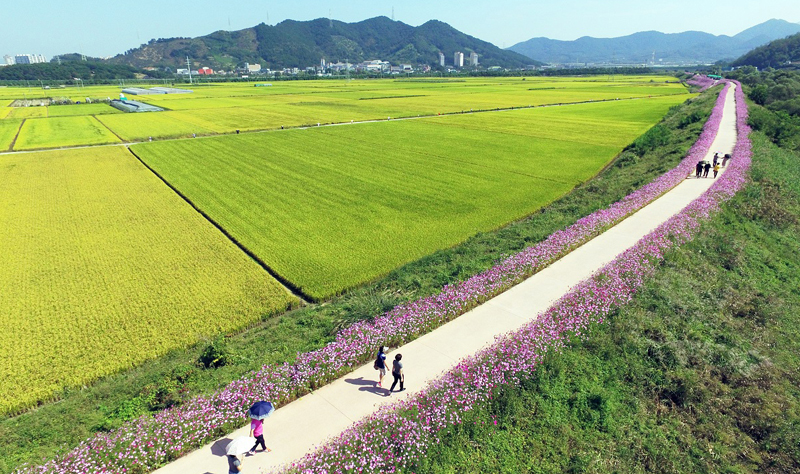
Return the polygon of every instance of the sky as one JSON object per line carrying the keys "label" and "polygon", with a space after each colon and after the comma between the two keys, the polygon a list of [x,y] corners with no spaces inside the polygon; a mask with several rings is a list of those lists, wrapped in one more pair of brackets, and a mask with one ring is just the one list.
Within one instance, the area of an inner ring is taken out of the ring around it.
{"label": "sky", "polygon": [[503,48],[538,36],[570,41],[582,36],[613,37],[649,30],[673,33],[691,30],[730,35],[773,18],[800,23],[800,0],[730,0],[723,2],[688,0],[490,0],[409,0],[404,2],[379,0],[280,1],[254,0],[138,0],[127,2],[108,0],[45,0],[8,2],[0,7],[0,54],[44,54],[48,59],[57,54],[75,52],[102,57],[116,55],[155,38],[202,36],[218,30],[236,30],[251,27],[262,22],[273,25],[286,19],[307,20],[324,17],[347,22],[354,22],[382,15],[416,26],[435,18],[465,33],[492,43]]}

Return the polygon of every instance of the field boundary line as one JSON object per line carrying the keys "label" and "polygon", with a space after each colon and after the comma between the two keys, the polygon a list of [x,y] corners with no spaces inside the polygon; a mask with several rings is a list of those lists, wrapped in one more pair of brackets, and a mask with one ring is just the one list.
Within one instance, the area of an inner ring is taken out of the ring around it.
{"label": "field boundary line", "polygon": [[21,130],[27,119],[28,118],[23,118],[17,131],[11,143],[8,148],[9,152],[13,153],[13,149],[18,139],[21,132]]}
{"label": "field boundary line", "polygon": [[121,143],[127,142],[112,129],[99,119],[96,114],[92,114],[91,117],[93,118],[105,128],[108,130],[115,136],[119,139]]}
{"label": "field boundary line", "polygon": [[274,270],[254,253],[241,243],[223,227],[201,209],[184,194],[169,182],[143,160],[126,144],[125,147],[140,163],[174,192],[210,223],[242,251],[258,264],[282,285],[289,292],[300,299],[302,305],[307,305],[314,301],[311,297],[307,295],[299,288]]}

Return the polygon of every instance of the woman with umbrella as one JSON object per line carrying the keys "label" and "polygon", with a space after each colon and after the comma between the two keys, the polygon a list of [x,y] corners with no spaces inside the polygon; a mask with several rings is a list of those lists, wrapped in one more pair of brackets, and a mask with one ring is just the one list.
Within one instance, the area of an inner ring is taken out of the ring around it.
{"label": "woman with umbrella", "polygon": [[262,451],[270,452],[271,450],[266,447],[263,435],[263,420],[272,414],[274,407],[270,402],[262,401],[258,401],[247,411],[252,420],[251,425],[250,436],[255,438],[255,443],[248,453],[254,455],[259,444],[261,445]]}
{"label": "woman with umbrella", "polygon": [[228,474],[238,474],[242,469],[242,461],[238,456],[246,452],[247,452],[251,438],[242,436],[235,439],[226,446],[226,451],[229,471]]}

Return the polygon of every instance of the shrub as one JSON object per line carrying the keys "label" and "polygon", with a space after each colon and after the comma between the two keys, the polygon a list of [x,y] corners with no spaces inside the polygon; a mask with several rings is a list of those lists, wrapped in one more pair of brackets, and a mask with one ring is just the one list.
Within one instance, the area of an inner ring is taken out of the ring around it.
{"label": "shrub", "polygon": [[198,361],[204,368],[215,368],[224,366],[230,361],[231,355],[229,349],[223,336],[217,336],[206,346],[199,357]]}

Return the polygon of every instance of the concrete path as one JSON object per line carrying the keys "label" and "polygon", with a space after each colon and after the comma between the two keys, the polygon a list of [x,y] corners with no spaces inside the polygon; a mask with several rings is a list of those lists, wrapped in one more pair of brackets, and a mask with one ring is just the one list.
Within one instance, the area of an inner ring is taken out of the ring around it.
{"label": "concrete path", "polygon": [[[671,191],[622,222],[515,287],[438,329],[402,347],[390,350],[389,360],[397,353],[403,353],[407,390],[401,394],[387,392],[392,378],[388,374],[382,389],[376,387],[377,373],[370,363],[310,394],[277,410],[265,423],[264,435],[271,452],[245,457],[242,464],[243,473],[267,472],[298,459],[330,437],[337,435],[356,421],[370,414],[379,406],[413,394],[461,359],[474,353],[494,341],[495,337],[518,328],[535,318],[574,286],[591,275],[702,194],[713,183],[714,179],[695,179],[693,175]],[[249,435],[249,425],[158,470],[157,474],[225,474],[228,470],[223,448],[233,438]],[[728,93],[719,133],[711,148],[708,159],[713,156],[713,152],[732,153],[736,138],[734,91],[733,85]]]}

